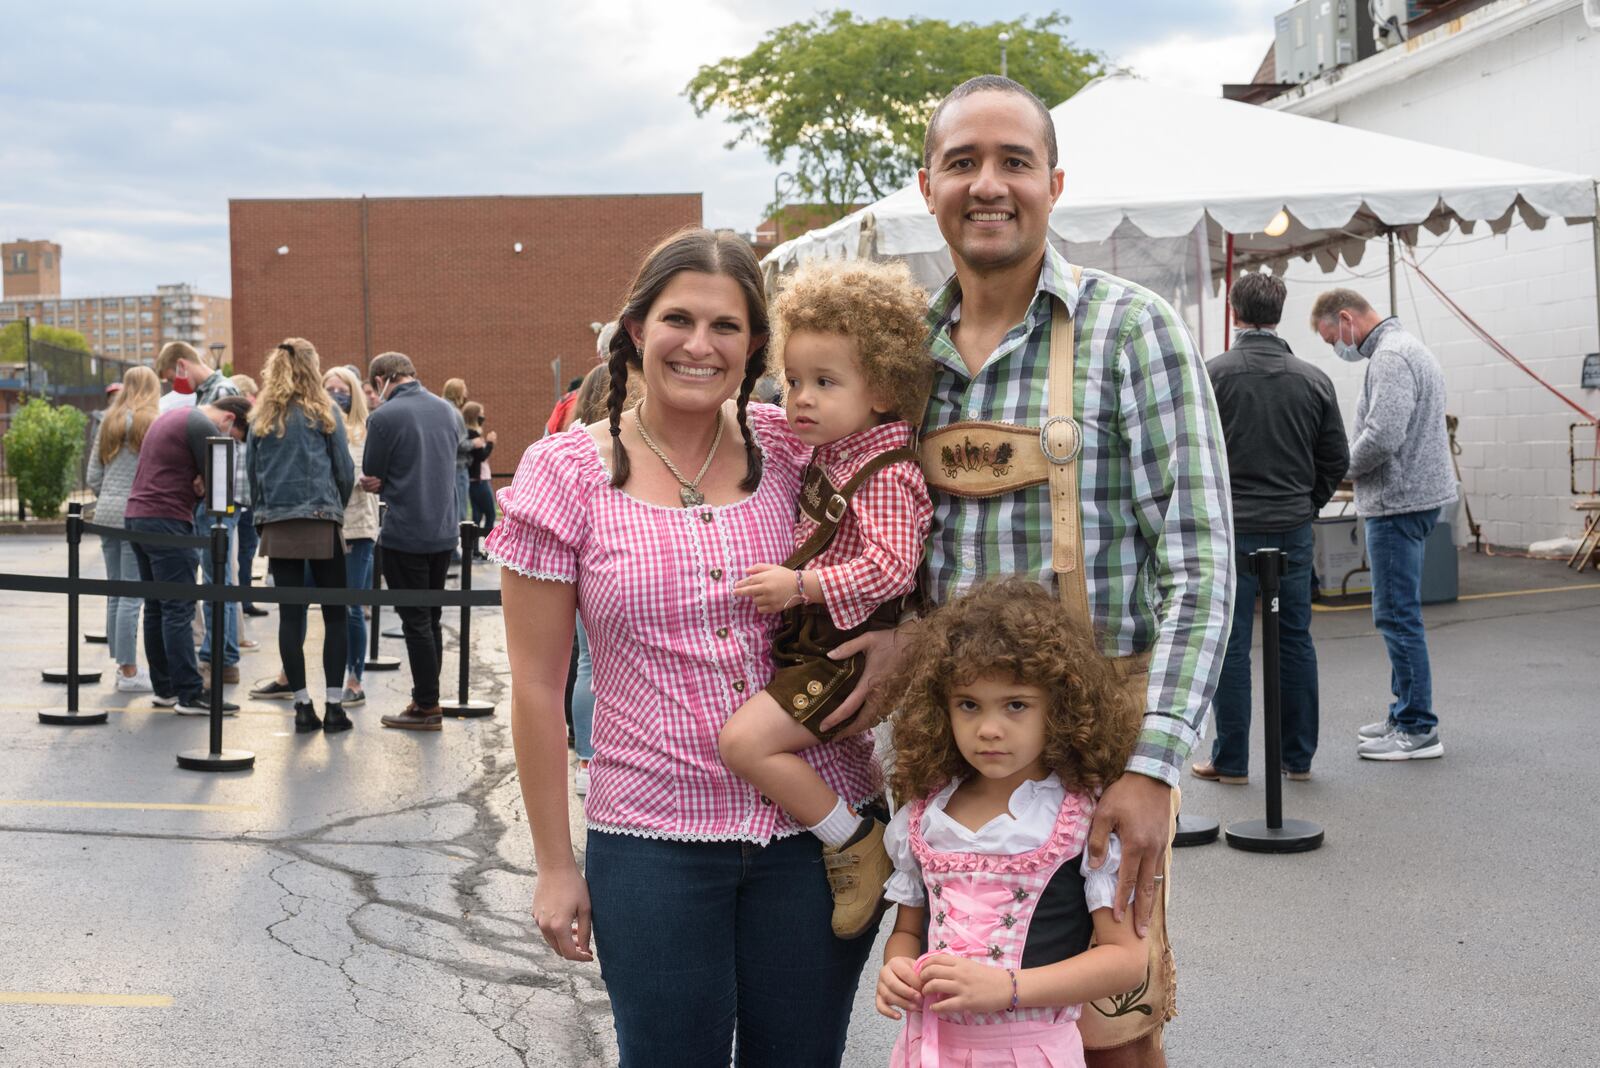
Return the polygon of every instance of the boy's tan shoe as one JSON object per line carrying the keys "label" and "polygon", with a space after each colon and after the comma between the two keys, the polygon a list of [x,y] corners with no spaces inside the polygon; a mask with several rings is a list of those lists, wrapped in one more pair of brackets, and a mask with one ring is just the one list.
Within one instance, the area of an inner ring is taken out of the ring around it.
{"label": "boy's tan shoe", "polygon": [[856,840],[838,848],[823,847],[823,861],[834,902],[832,929],[837,938],[852,939],[861,936],[874,926],[879,918],[884,885],[894,870],[883,844],[885,824],[869,818],[866,833]]}

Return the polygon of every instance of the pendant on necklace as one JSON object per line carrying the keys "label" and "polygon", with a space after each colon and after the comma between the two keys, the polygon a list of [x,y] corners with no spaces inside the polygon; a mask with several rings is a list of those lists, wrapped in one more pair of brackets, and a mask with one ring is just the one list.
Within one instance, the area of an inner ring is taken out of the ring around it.
{"label": "pendant on necklace", "polygon": [[697,487],[689,486],[682,486],[680,490],[680,497],[683,503],[684,507],[695,507],[704,503],[705,499],[704,495],[698,491]]}

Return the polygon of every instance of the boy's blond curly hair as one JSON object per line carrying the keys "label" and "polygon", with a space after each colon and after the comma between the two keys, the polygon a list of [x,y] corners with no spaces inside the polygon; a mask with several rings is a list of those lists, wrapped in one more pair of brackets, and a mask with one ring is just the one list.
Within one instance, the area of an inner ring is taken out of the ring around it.
{"label": "boy's blond curly hair", "polygon": [[914,281],[904,263],[842,262],[819,261],[800,268],[773,305],[770,353],[774,353],[774,369],[781,373],[785,341],[790,334],[804,330],[843,335],[856,342],[860,368],[873,395],[888,408],[888,417],[920,426],[933,380],[933,361],[927,349],[927,295]]}
{"label": "boy's blond curly hair", "polygon": [[889,782],[899,802],[928,797],[955,778],[977,774],[956,745],[950,721],[949,696],[957,685],[997,677],[1043,689],[1048,695],[1043,764],[1056,773],[1069,791],[1086,792],[1104,788],[1121,775],[1137,741],[1140,721],[1126,682],[1098,651],[1090,634],[1070,621],[1058,599],[1032,580],[1013,578],[977,586],[916,624],[905,661],[879,692],[888,707],[897,708],[893,722],[894,766]]}

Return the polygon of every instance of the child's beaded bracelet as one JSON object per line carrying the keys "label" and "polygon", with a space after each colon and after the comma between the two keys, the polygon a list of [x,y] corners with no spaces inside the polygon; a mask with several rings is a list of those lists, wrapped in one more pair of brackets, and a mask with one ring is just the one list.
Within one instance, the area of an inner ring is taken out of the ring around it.
{"label": "child's beaded bracelet", "polygon": [[1010,1003],[1005,1011],[1010,1012],[1014,1012],[1018,1007],[1019,1002],[1018,987],[1018,981],[1015,969],[1007,968],[1006,970],[1011,982],[1011,994]]}

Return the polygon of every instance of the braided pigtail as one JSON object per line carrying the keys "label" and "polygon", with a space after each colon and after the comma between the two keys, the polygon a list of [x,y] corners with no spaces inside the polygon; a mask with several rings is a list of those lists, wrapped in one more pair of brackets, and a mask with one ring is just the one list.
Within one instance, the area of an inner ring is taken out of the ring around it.
{"label": "braided pigtail", "polygon": [[753,491],[759,486],[763,470],[763,457],[750,429],[747,416],[747,406],[755,386],[766,370],[766,348],[764,343],[762,348],[748,358],[737,401],[737,420],[743,439],[746,453],[747,467],[746,475],[739,485],[742,490]]}
{"label": "braided pigtail", "polygon": [[627,400],[630,369],[639,363],[638,354],[631,337],[625,329],[618,329],[611,342],[608,364],[610,375],[610,387],[607,402],[610,434],[612,438],[612,472],[611,485],[619,487],[626,483],[630,475],[629,457],[621,441],[621,417]]}

